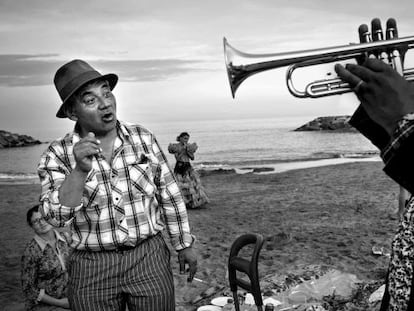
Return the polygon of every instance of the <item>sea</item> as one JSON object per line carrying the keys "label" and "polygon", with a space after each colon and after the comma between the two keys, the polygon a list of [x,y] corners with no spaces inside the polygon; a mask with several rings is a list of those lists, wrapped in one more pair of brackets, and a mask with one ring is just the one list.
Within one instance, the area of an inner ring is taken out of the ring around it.
{"label": "sea", "polygon": [[[168,144],[176,142],[176,138],[180,132],[185,131],[190,134],[190,142],[196,142],[198,146],[193,165],[196,169],[211,170],[229,170],[233,169],[240,174],[252,172],[263,174],[283,172],[288,170],[358,161],[380,161],[378,150],[372,143],[360,134],[356,132],[298,131],[293,130],[312,120],[305,117],[228,120],[218,120],[159,122],[150,122],[141,124],[150,129],[156,136],[169,161],[171,168],[175,162],[174,158],[167,150]],[[44,143],[30,147],[8,148],[0,149],[0,183],[38,183],[38,178],[36,172],[36,168],[41,155],[51,141],[58,137],[49,137],[50,133],[45,130],[45,134],[41,135]]]}

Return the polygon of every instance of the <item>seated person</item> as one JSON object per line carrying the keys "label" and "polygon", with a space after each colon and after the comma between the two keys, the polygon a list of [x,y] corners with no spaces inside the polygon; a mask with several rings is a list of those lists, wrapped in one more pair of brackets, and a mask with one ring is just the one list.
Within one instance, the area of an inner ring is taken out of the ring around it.
{"label": "seated person", "polygon": [[66,297],[66,290],[68,278],[67,267],[66,261],[69,255],[69,247],[67,242],[63,235],[57,231],[52,229],[52,226],[45,221],[39,211],[39,205],[35,205],[27,211],[27,221],[29,225],[35,233],[33,239],[27,244],[22,257],[21,276],[22,286],[25,302],[25,310],[34,310],[38,311],[42,310],[58,310],[69,309],[69,303]]}

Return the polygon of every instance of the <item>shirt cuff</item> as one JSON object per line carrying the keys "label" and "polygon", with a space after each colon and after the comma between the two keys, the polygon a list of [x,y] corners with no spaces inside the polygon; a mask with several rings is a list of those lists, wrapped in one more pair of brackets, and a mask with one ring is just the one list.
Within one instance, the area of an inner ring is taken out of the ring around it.
{"label": "shirt cuff", "polygon": [[196,241],[196,237],[194,235],[190,234],[186,234],[183,238],[183,242],[178,245],[179,246],[175,247],[176,251],[178,251],[182,250],[186,248],[192,247]]}
{"label": "shirt cuff", "polygon": [[390,143],[381,151],[381,157],[386,165],[387,165],[404,143],[407,138],[414,133],[414,120],[407,120],[403,118],[399,121],[396,129],[391,137]]}
{"label": "shirt cuff", "polygon": [[69,225],[73,219],[76,213],[83,208],[83,196],[79,205],[73,207],[69,207],[61,204],[59,200],[59,196],[58,191],[52,191],[45,195],[45,196],[42,200],[42,204],[43,214],[44,218],[51,224],[56,227],[61,227]]}
{"label": "shirt cuff", "polygon": [[36,300],[37,302],[41,302],[45,294],[45,289],[40,289],[39,295],[38,296]]}

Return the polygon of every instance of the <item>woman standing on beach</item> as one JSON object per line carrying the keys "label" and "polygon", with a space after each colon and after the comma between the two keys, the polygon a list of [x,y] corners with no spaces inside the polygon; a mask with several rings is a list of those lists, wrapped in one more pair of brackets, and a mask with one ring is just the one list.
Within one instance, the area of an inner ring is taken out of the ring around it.
{"label": "woman standing on beach", "polygon": [[202,186],[198,175],[191,165],[190,160],[194,160],[194,154],[198,148],[197,143],[189,143],[190,135],[186,132],[182,132],[176,139],[178,143],[171,143],[168,147],[168,151],[175,156],[176,160],[174,171],[184,199],[187,208],[192,208],[192,209],[200,207],[209,201],[207,196]]}
{"label": "woman standing on beach", "polygon": [[46,222],[39,211],[39,205],[36,205],[27,211],[27,221],[30,227],[34,230],[35,234],[33,238],[27,245],[22,256],[21,277],[22,287],[25,300],[25,310],[48,311],[52,311],[65,310],[69,309],[69,303],[66,297],[66,288],[68,279],[68,275],[66,267],[66,262],[69,255],[69,247],[65,238],[57,231],[53,230],[51,225]]}

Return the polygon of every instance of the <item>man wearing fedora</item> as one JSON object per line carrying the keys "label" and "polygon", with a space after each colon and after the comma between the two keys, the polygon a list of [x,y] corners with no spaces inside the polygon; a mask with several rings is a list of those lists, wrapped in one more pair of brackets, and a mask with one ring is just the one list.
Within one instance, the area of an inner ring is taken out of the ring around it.
{"label": "man wearing fedora", "polygon": [[197,268],[197,258],[192,246],[194,238],[191,234],[185,205],[178,186],[154,134],[142,126],[119,121],[116,114],[116,101],[112,91],[119,78],[114,74],[102,75],[83,60],[73,60],[57,70],[54,83],[62,101],[56,117],[67,118],[75,122],[74,130],[63,138],[55,140],[42,155],[38,168],[42,189],[41,200],[43,217],[54,226],[70,226],[72,234],[71,246],[74,250],[69,263],[69,300],[72,310],[124,310],[127,304],[129,310],[175,310],[174,291],[169,249],[163,238],[162,232],[165,228],[170,237],[172,246],[178,253],[181,274],[185,272],[185,263],[189,265],[188,281],[192,281]]}

